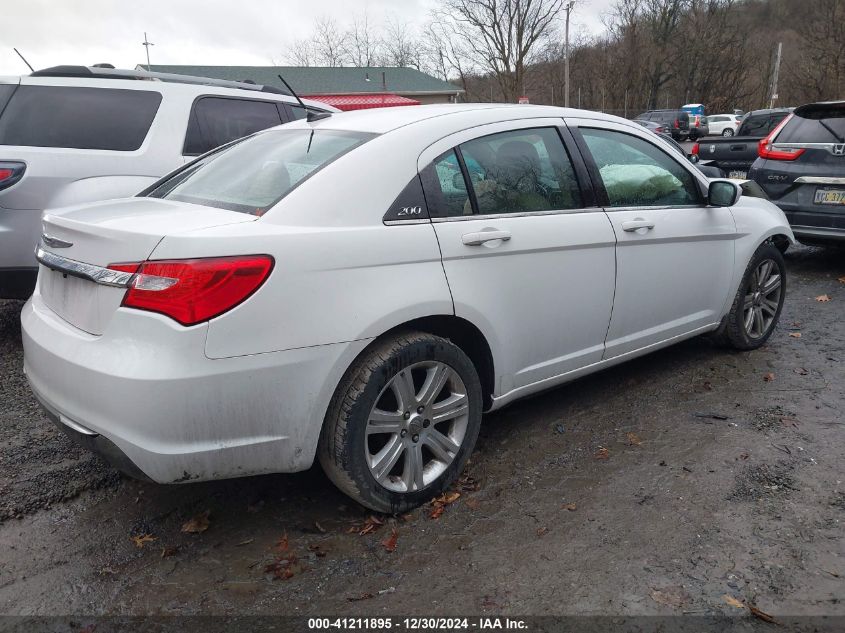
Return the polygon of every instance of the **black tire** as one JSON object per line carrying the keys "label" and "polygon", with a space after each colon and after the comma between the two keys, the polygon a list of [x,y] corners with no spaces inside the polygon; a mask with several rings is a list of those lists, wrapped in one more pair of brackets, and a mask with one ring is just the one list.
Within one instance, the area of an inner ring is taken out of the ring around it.
{"label": "black tire", "polygon": [[[410,331],[397,334],[376,343],[356,360],[343,377],[331,401],[322,430],[318,452],[320,462],[327,475],[340,490],[367,508],[383,513],[396,514],[407,511],[442,493],[460,474],[476,442],[481,422],[483,401],[481,384],[474,365],[462,350],[448,340],[428,333]],[[391,380],[404,369],[427,360],[445,364],[460,377],[466,389],[468,416],[464,437],[453,460],[438,477],[420,489],[407,492],[395,492],[379,483],[371,471],[367,459],[368,450],[366,429],[371,412]]]}
{"label": "black tire", "polygon": [[733,130],[729,128],[725,128],[722,133],[721,135],[724,137],[730,137],[734,136],[734,134]]}
{"label": "black tire", "polygon": [[[759,348],[769,339],[779,320],[786,294],[786,265],[781,251],[771,242],[766,242],[757,249],[748,264],[730,310],[723,320],[718,330],[710,337],[718,344],[740,350],[751,350]],[[760,336],[750,336],[745,324],[745,300],[752,292],[756,286],[755,273],[760,265],[767,260],[773,262],[778,271],[780,278],[780,293],[778,299],[776,311],[770,323]]]}

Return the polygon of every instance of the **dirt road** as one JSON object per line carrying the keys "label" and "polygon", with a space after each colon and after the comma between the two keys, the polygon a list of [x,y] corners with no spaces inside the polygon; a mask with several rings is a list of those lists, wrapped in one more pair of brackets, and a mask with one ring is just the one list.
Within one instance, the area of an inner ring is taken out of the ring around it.
{"label": "dirt road", "polygon": [[[224,482],[165,487],[122,479],[97,459],[75,448],[41,416],[22,379],[17,303],[0,305],[0,614],[428,614],[483,613],[546,614],[741,614],[744,600],[773,615],[845,614],[845,322],[845,252],[797,247],[787,257],[791,278],[781,326],[763,350],[733,354],[697,339],[560,388],[485,417],[477,450],[453,502],[438,510],[429,506],[402,518],[377,517],[380,525],[335,490],[318,470],[294,476],[268,476]],[[187,520],[201,530],[198,534],[181,531]]]}

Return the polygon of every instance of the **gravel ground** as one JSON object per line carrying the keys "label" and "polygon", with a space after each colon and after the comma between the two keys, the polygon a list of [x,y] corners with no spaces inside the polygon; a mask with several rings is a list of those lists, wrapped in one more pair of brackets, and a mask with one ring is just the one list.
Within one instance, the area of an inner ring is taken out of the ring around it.
{"label": "gravel ground", "polygon": [[[746,602],[776,616],[845,615],[845,483],[845,282],[845,253],[836,250],[795,248],[786,256],[792,278],[780,327],[764,349],[748,353],[721,351],[699,338],[581,380],[485,417],[478,448],[451,504],[425,507],[400,518],[372,517],[337,492],[317,469],[306,473],[177,486],[157,486],[120,478],[99,460],[77,449],[41,415],[23,380],[17,303],[0,303],[0,592],[0,614],[415,614],[484,613],[609,615],[747,614],[736,601]],[[196,533],[182,530],[192,518]],[[825,293],[831,302],[814,300]]]}

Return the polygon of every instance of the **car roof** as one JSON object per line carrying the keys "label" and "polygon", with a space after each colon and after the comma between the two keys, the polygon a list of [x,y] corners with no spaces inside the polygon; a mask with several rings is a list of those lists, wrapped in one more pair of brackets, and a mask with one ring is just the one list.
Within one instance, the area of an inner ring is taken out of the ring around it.
{"label": "car roof", "polygon": [[551,106],[520,105],[514,104],[438,104],[367,109],[347,112],[309,123],[303,119],[286,125],[305,128],[344,130],[382,134],[401,128],[437,118],[449,128],[453,119],[460,118],[463,123],[468,117],[477,125],[502,121],[537,118],[555,118],[572,117],[631,123],[627,120],[603,113]]}

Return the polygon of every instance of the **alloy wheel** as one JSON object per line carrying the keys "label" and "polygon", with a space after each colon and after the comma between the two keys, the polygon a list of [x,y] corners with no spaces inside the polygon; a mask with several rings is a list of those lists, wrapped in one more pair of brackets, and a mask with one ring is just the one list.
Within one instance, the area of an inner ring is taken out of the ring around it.
{"label": "alloy wheel", "polygon": [[378,396],[367,420],[365,446],[367,463],[374,479],[381,485],[394,492],[411,492],[423,489],[437,479],[456,458],[467,432],[469,416],[469,401],[465,385],[459,374],[443,362],[425,361],[402,369],[391,378]]}
{"label": "alloy wheel", "polygon": [[759,263],[751,277],[748,284],[743,304],[743,318],[745,330],[748,336],[753,339],[757,339],[766,335],[776,319],[780,303],[782,288],[782,280],[779,267],[772,259],[765,259]]}

